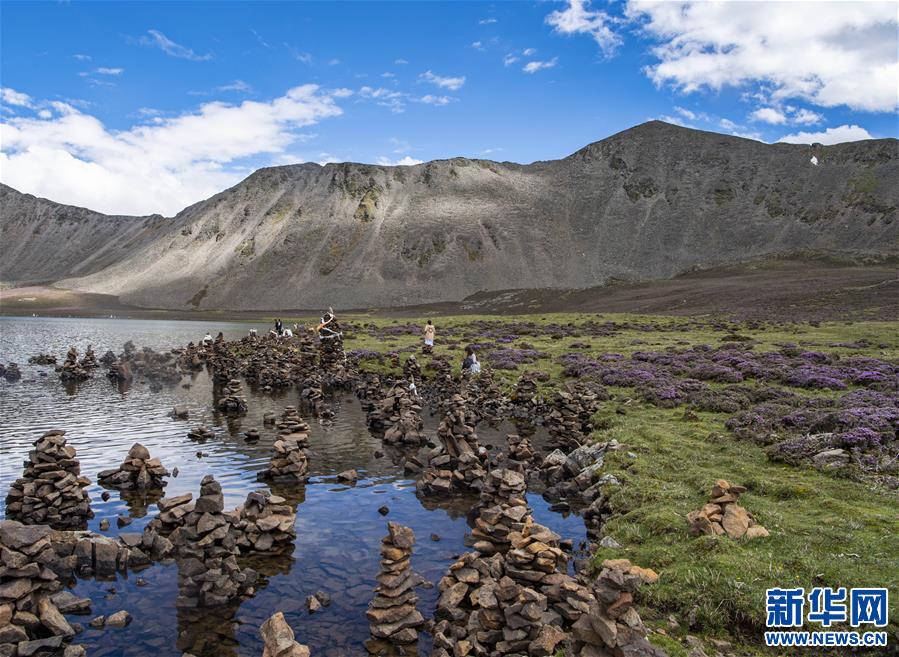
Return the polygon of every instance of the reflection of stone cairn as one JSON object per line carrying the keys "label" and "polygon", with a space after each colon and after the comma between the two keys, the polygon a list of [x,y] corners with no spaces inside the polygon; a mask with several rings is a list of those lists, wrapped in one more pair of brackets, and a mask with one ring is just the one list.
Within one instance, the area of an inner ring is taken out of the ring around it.
{"label": "reflection of stone cairn", "polygon": [[273,445],[273,453],[271,457],[269,468],[258,475],[259,480],[292,481],[305,481],[308,470],[309,425],[300,416],[296,409],[288,405],[276,425],[279,434]]}
{"label": "reflection of stone cairn", "polygon": [[423,422],[420,416],[421,406],[412,396],[405,382],[397,382],[384,398],[377,402],[368,417],[370,428],[384,431],[383,439],[386,444],[396,444],[419,445],[424,443]]}
{"label": "reflection of stone cairn", "polygon": [[465,543],[484,555],[491,555],[495,553],[505,553],[509,547],[509,536],[511,532],[521,530],[525,519],[529,513],[525,498],[526,484],[523,474],[507,469],[494,469],[487,475],[481,492],[478,513],[473,530],[465,539]]}
{"label": "reflection of stone cairn", "polygon": [[417,385],[421,383],[422,379],[422,373],[421,368],[414,354],[410,354],[403,365],[403,376],[408,381],[413,382]]}
{"label": "reflection of stone cairn", "polygon": [[160,489],[167,485],[163,478],[169,476],[169,471],[163,467],[158,458],[151,458],[148,449],[139,443],[135,443],[129,451],[125,460],[119,468],[102,471],[98,474],[98,482],[103,487],[130,490],[137,490]]}
{"label": "reflection of stone cairn", "polygon": [[237,532],[237,545],[245,552],[259,552],[277,554],[293,551],[293,544],[296,534],[294,526],[296,517],[294,508],[286,503],[285,499],[263,490],[248,493],[245,504],[239,508],[239,520],[235,528]]}
{"label": "reflection of stone cairn", "polygon": [[262,657],[310,657],[310,649],[306,646],[297,642],[292,628],[288,624],[283,613],[278,611],[261,625],[260,632],[264,645]]}
{"label": "reflection of stone cairn", "polygon": [[[422,580],[412,572],[410,564],[414,535],[411,529],[394,522],[388,522],[388,535],[382,540],[380,570],[375,596],[365,614],[370,622],[372,638],[365,643],[371,654],[418,655],[417,647],[411,646],[418,640],[418,630],[424,623],[424,619],[415,607],[418,600],[413,588]],[[401,646],[409,646],[404,651]]]}
{"label": "reflection of stone cairn", "polygon": [[552,400],[552,409],[545,419],[545,423],[553,440],[553,445],[568,450],[576,448],[587,441],[593,430],[591,419],[592,415],[599,409],[598,395],[584,388],[579,388],[572,391],[559,390],[554,393]]}
{"label": "reflection of stone cairn", "polygon": [[73,345],[67,353],[65,361],[57,370],[60,374],[61,381],[82,381],[90,378],[90,372],[78,362],[78,351]]}
{"label": "reflection of stone cairn", "polygon": [[217,406],[220,411],[228,413],[245,413],[247,410],[247,401],[241,394],[241,386],[239,380],[235,379],[230,379],[223,391],[223,395],[219,400]]}
{"label": "reflection of stone cairn", "polygon": [[92,345],[88,345],[84,355],[80,362],[81,367],[87,369],[93,369],[99,367],[95,352],[93,350]]}
{"label": "reflection of stone cairn", "polygon": [[8,517],[29,524],[47,524],[57,529],[84,529],[88,520],[93,517],[88,496],[82,489],[90,483],[87,479],[80,476],[80,467],[75,448],[67,445],[63,430],[53,430],[46,433],[34,443],[36,448],[31,450],[21,478],[11,484],[6,500],[6,512]]}
{"label": "reflection of stone cairn", "polygon": [[479,452],[483,452],[478,443],[478,439],[473,427],[466,422],[466,401],[459,395],[454,395],[448,404],[448,409],[437,431],[437,436],[441,444],[428,454],[428,467],[417,484],[417,490],[424,495],[447,494],[453,490],[462,491],[481,490],[485,473]]}
{"label": "reflection of stone cairn", "polygon": [[651,570],[633,566],[627,559],[603,561],[603,568],[593,586],[592,596],[586,613],[582,613],[572,626],[571,630],[573,655],[640,655],[646,657],[666,657],[666,652],[654,646],[646,639],[647,631],[633,603],[634,593],[642,583],[652,583],[658,580],[658,575]]}
{"label": "reflection of stone cairn", "polygon": [[183,525],[172,532],[170,539],[176,550],[179,575],[179,596],[176,601],[176,607],[210,607],[222,605],[252,591],[256,580],[256,573],[251,569],[241,569],[237,562],[238,550],[231,522],[236,514],[224,515],[224,504],[221,486],[211,475],[206,475],[201,482],[200,496],[196,500],[193,510],[185,515]]}
{"label": "reflection of stone cairn", "polygon": [[0,541],[3,566],[0,570],[0,647],[0,653],[7,655],[46,654],[42,650],[61,655],[64,649],[63,644],[75,635],[75,631],[59,610],[52,597],[61,587],[56,575],[45,566],[56,560],[57,556],[51,544],[52,528],[42,525],[28,527],[13,520],[2,520],[0,524]]}
{"label": "reflection of stone cairn", "polygon": [[716,535],[725,534],[733,539],[745,538],[750,539],[769,536],[769,532],[762,526],[757,524],[751,514],[737,503],[740,495],[747,490],[744,486],[731,485],[726,480],[720,479],[714,483],[709,502],[700,509],[689,513],[687,518],[691,525],[691,532],[695,537],[701,534]]}

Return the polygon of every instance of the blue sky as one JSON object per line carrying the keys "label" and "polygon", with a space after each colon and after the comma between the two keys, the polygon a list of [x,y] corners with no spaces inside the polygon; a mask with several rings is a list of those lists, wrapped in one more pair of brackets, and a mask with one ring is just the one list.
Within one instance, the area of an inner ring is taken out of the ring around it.
{"label": "blue sky", "polygon": [[525,162],[562,157],[592,142],[653,118],[765,141],[832,142],[897,135],[897,3],[590,3],[568,2],[163,3],[79,3],[2,2],[2,93],[0,179],[20,190],[106,212],[171,214],[236,182],[260,166],[298,162],[354,161],[391,164],[461,156]]}

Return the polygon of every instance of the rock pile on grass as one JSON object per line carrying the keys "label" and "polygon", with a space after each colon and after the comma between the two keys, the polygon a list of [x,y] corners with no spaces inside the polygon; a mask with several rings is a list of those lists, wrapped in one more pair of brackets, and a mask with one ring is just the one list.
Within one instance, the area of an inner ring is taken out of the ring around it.
{"label": "rock pile on grass", "polygon": [[473,426],[467,422],[467,412],[465,400],[459,395],[454,395],[447,404],[448,408],[437,430],[437,437],[441,443],[428,454],[428,467],[423,473],[417,484],[417,490],[423,495],[444,495],[454,491],[478,491],[482,488],[485,472],[482,461],[487,453],[478,445],[478,439]]}
{"label": "rock pile on grass", "polygon": [[425,620],[416,608],[418,598],[413,588],[421,582],[421,578],[412,571],[410,561],[415,538],[411,529],[394,522],[388,522],[388,536],[382,539],[380,569],[375,595],[366,613],[372,636],[365,644],[371,654],[418,655],[416,644],[419,630]]}
{"label": "rock pile on grass", "polygon": [[403,375],[406,380],[417,385],[422,382],[422,370],[414,354],[410,354],[403,364]]}
{"label": "rock pile on grass", "polygon": [[596,393],[584,387],[575,387],[569,390],[558,390],[554,392],[551,401],[551,409],[544,421],[552,439],[553,446],[560,447],[567,451],[578,447],[588,441],[594,428],[590,418],[599,408],[599,399]]}
{"label": "rock pile on grass", "polygon": [[[44,565],[57,558],[51,543],[52,529],[45,525],[27,526],[13,520],[2,520],[0,524],[0,544],[2,548],[2,567],[0,571],[0,653],[6,655],[63,654],[65,644],[76,633],[50,597],[61,588],[56,574]],[[74,649],[73,655],[83,654],[82,650]]]}
{"label": "rock pile on grass", "polygon": [[286,504],[286,500],[265,490],[257,490],[249,493],[243,506],[238,509],[239,519],[235,526],[238,547],[244,552],[279,554],[292,552],[296,535],[295,527],[296,513],[293,506]]}
{"label": "rock pile on grass", "polygon": [[602,570],[592,587],[593,599],[589,601],[587,610],[572,625],[570,646],[574,654],[603,656],[624,655],[639,655],[643,657],[666,657],[666,653],[647,641],[647,631],[634,605],[634,594],[640,585],[657,581],[659,576],[651,570],[632,565],[627,559],[605,560]]}
{"label": "rock pile on grass", "polygon": [[201,481],[200,495],[194,505],[194,509],[185,515],[183,524],[169,536],[176,550],[179,575],[179,595],[175,603],[177,607],[213,607],[223,605],[244,595],[252,593],[257,575],[252,569],[241,569],[237,561],[239,553],[232,524],[236,521],[235,514],[223,514],[224,504],[221,486],[210,474]]}
{"label": "rock pile on grass", "polygon": [[89,369],[84,367],[78,360],[78,351],[73,345],[67,353],[65,361],[61,366],[57,368],[61,380],[65,382],[76,381],[83,381],[89,379],[91,375]]}
{"label": "rock pile on grass", "polygon": [[242,395],[240,381],[232,378],[228,382],[222,392],[223,394],[219,399],[217,405],[218,410],[227,413],[232,413],[241,414],[247,412],[247,401]]}
{"label": "rock pile on grass", "polygon": [[148,449],[139,443],[135,443],[130,449],[124,461],[119,468],[101,471],[98,475],[98,481],[103,487],[125,490],[157,490],[165,487],[168,483],[163,479],[171,473],[163,466],[158,458],[151,458]]}
{"label": "rock pile on grass", "polygon": [[744,486],[732,485],[725,480],[719,478],[712,487],[709,501],[702,508],[687,515],[691,532],[695,536],[704,534],[711,535],[726,535],[733,539],[750,539],[769,536],[769,532],[762,526],[757,524],[751,514],[738,504],[739,496],[747,490]]}
{"label": "rock pile on grass", "polygon": [[29,525],[46,524],[56,529],[84,529],[88,520],[93,517],[88,496],[82,489],[90,483],[87,479],[80,476],[80,464],[76,457],[76,449],[66,444],[65,430],[51,430],[36,441],[25,464],[23,475],[11,485],[6,500],[6,513],[8,517]]}
{"label": "rock pile on grass", "polygon": [[310,657],[310,649],[306,646],[297,642],[293,631],[287,622],[282,612],[277,612],[261,625],[260,632],[264,645],[262,657]]}

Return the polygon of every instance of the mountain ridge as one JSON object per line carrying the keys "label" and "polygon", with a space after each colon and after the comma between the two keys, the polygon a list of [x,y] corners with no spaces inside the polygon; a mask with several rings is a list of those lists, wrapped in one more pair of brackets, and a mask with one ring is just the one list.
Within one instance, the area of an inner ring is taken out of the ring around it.
{"label": "mountain ridge", "polygon": [[86,292],[113,294],[134,305],[182,309],[403,305],[457,300],[481,291],[524,288],[589,288],[616,277],[636,281],[669,278],[690,269],[736,263],[775,254],[803,251],[871,256],[899,253],[898,195],[890,181],[899,178],[899,141],[890,138],[823,147],[759,142],[650,121],[586,146],[563,158],[523,164],[456,157],[403,167],[348,163],[286,165],[259,169],[237,184],[168,218],[155,215],[128,218],[58,204],[0,186],[0,280],[10,283],[47,283]]}

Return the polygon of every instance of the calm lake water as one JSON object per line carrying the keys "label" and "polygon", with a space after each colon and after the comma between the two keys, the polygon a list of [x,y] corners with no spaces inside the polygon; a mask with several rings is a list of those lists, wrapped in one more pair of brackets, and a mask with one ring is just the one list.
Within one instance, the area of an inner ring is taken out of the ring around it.
{"label": "calm lake water", "polygon": [[[85,645],[91,657],[132,656],[179,657],[185,651],[199,656],[255,656],[263,652],[257,628],[274,612],[283,611],[301,643],[311,646],[313,654],[331,657],[364,655],[368,628],[364,613],[373,593],[381,543],[389,519],[412,527],[417,538],[412,567],[435,586],[455,557],[465,551],[466,513],[474,500],[423,503],[416,497],[414,481],[404,474],[397,455],[374,458],[382,442],[367,431],[364,413],[354,395],[342,393],[332,401],[337,414],[333,424],[325,425],[310,417],[310,481],[304,486],[273,486],[273,490],[297,507],[297,539],[292,556],[257,558],[252,565],[265,576],[255,597],[226,609],[191,612],[176,609],[177,566],[160,564],[112,581],[79,580],[73,592],[93,599],[92,615],[68,617],[86,626],[91,617],[126,609],[135,620],[126,629],[86,630],[74,641]],[[52,366],[27,365],[28,357],[43,353],[55,354],[60,364],[71,344],[82,353],[90,343],[99,357],[109,349],[119,354],[125,341],[159,350],[172,349],[221,330],[228,339],[244,336],[251,327],[268,330],[268,325],[179,321],[0,317],[0,362],[18,362],[24,375],[18,383],[0,382],[0,515],[5,514],[5,497],[10,483],[21,475],[22,465],[33,442],[49,428],[63,428],[80,461],[82,474],[95,482],[87,489],[95,515],[89,528],[97,532],[103,518],[111,523],[107,535],[139,530],[158,513],[156,505],[125,501],[115,490],[105,503],[95,479],[98,472],[120,464],[133,442],[140,442],[169,469],[179,468],[178,478],[169,478],[166,497],[191,492],[196,498],[203,475],[213,474],[222,485],[227,510],[244,503],[247,493],[265,486],[256,481],[256,473],[267,466],[275,429],[263,427],[262,414],[299,403],[295,388],[269,394],[243,385],[250,412],[238,418],[226,418],[212,408],[212,382],[204,371],[181,378],[181,382],[153,392],[147,382],[138,380],[125,389],[107,380],[102,367],[90,381],[64,386]],[[579,516],[554,514],[537,494],[527,496],[536,520],[579,545],[586,535]],[[500,446],[512,426],[478,427],[481,442]],[[331,594],[332,604],[311,615],[305,609],[305,598],[319,590]],[[419,588],[419,608],[427,618],[433,613],[438,591]],[[188,429],[201,423],[215,430],[215,437],[201,444],[187,438]],[[361,476],[355,487],[338,484],[335,474],[354,467]],[[190,407],[190,420],[173,420],[169,414],[176,403]],[[261,431],[259,442],[249,446],[240,433],[254,427]],[[432,434],[440,418],[423,413],[427,430]],[[120,514],[134,519],[131,525],[119,530],[115,521]],[[384,504],[391,510],[385,519],[377,510]],[[429,645],[423,635],[422,655]],[[138,576],[148,585],[137,587]]]}

